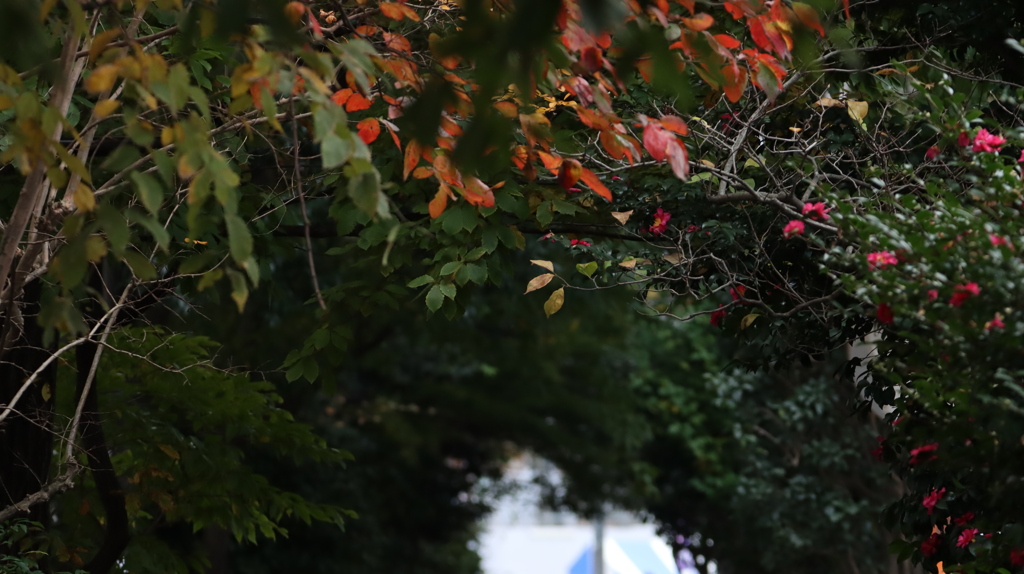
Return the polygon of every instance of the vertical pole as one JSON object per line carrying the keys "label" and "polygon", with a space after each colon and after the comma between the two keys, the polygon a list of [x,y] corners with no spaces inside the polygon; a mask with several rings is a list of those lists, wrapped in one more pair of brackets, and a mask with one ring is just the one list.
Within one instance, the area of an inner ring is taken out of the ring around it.
{"label": "vertical pole", "polygon": [[591,574],[604,574],[604,518],[603,513],[597,515],[594,522],[595,532],[595,541],[593,557],[594,566]]}

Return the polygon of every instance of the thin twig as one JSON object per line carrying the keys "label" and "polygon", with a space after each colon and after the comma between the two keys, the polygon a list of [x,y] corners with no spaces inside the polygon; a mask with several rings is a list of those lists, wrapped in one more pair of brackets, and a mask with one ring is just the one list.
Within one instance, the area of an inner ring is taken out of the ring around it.
{"label": "thin twig", "polygon": [[326,312],[327,308],[320,289],[314,259],[314,255],[310,232],[310,222],[308,218],[303,189],[303,184],[301,176],[300,164],[298,130],[298,123],[295,111],[294,100],[289,102],[292,122],[295,191],[299,199],[304,228],[304,234],[307,250],[308,265],[309,265],[312,283],[318,303],[321,309]]}

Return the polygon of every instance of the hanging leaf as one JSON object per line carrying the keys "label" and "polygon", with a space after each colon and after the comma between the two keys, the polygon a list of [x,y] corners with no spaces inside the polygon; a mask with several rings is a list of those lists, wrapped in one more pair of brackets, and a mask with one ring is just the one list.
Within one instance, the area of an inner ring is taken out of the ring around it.
{"label": "hanging leaf", "polygon": [[549,284],[555,277],[555,275],[551,273],[546,273],[533,278],[527,285],[525,293],[529,293],[542,288]]}
{"label": "hanging leaf", "polygon": [[634,209],[626,212],[611,212],[611,214],[620,224],[625,225],[628,221],[631,216],[634,212]]}
{"label": "hanging leaf", "polygon": [[561,309],[564,303],[564,288],[560,288],[552,293],[548,300],[544,303],[544,310],[547,317],[550,317]]}
{"label": "hanging leaf", "polygon": [[613,201],[612,191],[602,183],[596,174],[587,168],[582,168],[580,179],[582,181],[595,193],[608,201]]}
{"label": "hanging leaf", "polygon": [[550,261],[542,260],[531,260],[530,263],[541,267],[553,273],[554,270],[553,265]]}

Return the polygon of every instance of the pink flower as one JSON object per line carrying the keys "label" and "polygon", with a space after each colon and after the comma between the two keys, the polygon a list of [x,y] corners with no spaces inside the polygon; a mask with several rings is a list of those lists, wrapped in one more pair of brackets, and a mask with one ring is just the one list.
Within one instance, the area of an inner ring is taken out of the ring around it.
{"label": "pink flower", "polygon": [[789,238],[795,235],[802,235],[805,230],[805,225],[802,221],[796,220],[792,220],[783,228],[783,234],[785,238]]}
{"label": "pink flower", "polygon": [[953,295],[949,302],[951,306],[957,307],[962,305],[966,300],[972,296],[977,296],[980,292],[979,286],[974,282],[970,282],[970,283],[959,285],[955,287]]}
{"label": "pink flower", "polygon": [[620,181],[622,178],[619,176],[614,176],[615,175],[611,176],[611,178],[612,181]]}
{"label": "pink flower", "polygon": [[885,438],[881,436],[877,436],[877,442],[879,443],[877,447],[870,452],[873,458],[880,462],[884,462],[884,446]]}
{"label": "pink flower", "polygon": [[985,128],[981,128],[978,132],[974,139],[972,151],[977,152],[986,152],[995,153],[999,151],[999,147],[1006,143],[1005,138],[991,134]]}
{"label": "pink flower", "polygon": [[582,190],[579,188],[575,187],[571,187],[566,190],[569,194],[576,193],[580,193]]}
{"label": "pink flower", "polygon": [[1020,157],[1018,160],[1018,163],[1024,163],[1024,150],[1022,150]]}
{"label": "pink flower", "polygon": [[831,218],[826,214],[830,211],[822,201],[817,203],[806,203],[803,205],[802,212],[803,215],[809,215],[812,219],[823,220],[827,220]]}
{"label": "pink flower", "polygon": [[938,443],[930,443],[911,450],[909,464],[914,465],[924,462],[927,462],[936,458],[934,453],[939,447]]}
{"label": "pink flower", "polygon": [[970,145],[970,138],[969,134],[965,131],[961,131],[958,137],[957,142],[959,146],[964,147]]}
{"label": "pink flower", "polygon": [[1012,566],[1024,566],[1024,549],[1015,549],[1010,552],[1009,560]]}
{"label": "pink flower", "polygon": [[999,236],[995,234],[989,234],[990,243],[995,247],[1002,245],[1006,246],[1012,249],[1012,244],[1005,237]]}
{"label": "pink flower", "polygon": [[649,227],[649,232],[656,235],[662,235],[667,229],[667,224],[671,219],[671,214],[658,207],[654,215],[654,223]]}
{"label": "pink flower", "polygon": [[975,514],[969,511],[961,516],[953,519],[954,522],[958,525],[965,525],[971,521],[975,519]]}
{"label": "pink flower", "polygon": [[718,310],[711,313],[710,318],[710,323],[712,326],[721,327],[721,322],[725,319],[726,315],[726,310],[721,309],[722,305],[720,305]]}
{"label": "pink flower", "polygon": [[549,232],[539,238],[540,241],[549,240],[553,242],[555,241],[554,234],[553,232]]}
{"label": "pink flower", "polygon": [[938,297],[939,295],[937,290],[933,289],[932,289],[927,292],[928,302],[935,301]]}
{"label": "pink flower", "polygon": [[943,497],[946,491],[945,487],[933,491],[923,499],[922,504],[928,511],[928,515],[931,515],[936,505]]}
{"label": "pink flower", "polygon": [[877,268],[882,269],[890,265],[895,265],[899,262],[896,255],[894,253],[887,251],[881,251],[867,254],[867,261],[869,266],[869,270],[873,270]]}
{"label": "pink flower", "polygon": [[985,324],[985,330],[990,331],[994,329],[1005,329],[1005,325],[1002,319],[1002,315],[998,312],[994,315],[993,319]]}
{"label": "pink flower", "polygon": [[593,245],[589,242],[584,240],[572,239],[570,242],[570,246],[589,246]]}
{"label": "pink flower", "polygon": [[877,308],[876,315],[880,323],[887,324],[892,324],[894,319],[894,314],[892,308],[888,304],[884,303],[880,303]]}
{"label": "pink flower", "polygon": [[957,543],[957,547],[962,548],[966,547],[973,542],[975,538],[979,533],[979,529],[975,528],[967,528],[962,532],[958,538]]}
{"label": "pink flower", "polygon": [[925,156],[926,160],[933,160],[939,155],[940,151],[938,146],[933,145],[926,151]]}
{"label": "pink flower", "polygon": [[928,539],[921,544],[921,551],[924,556],[929,557],[936,553],[941,545],[942,539],[938,533],[933,533]]}
{"label": "pink flower", "polygon": [[730,288],[729,292],[731,297],[733,301],[737,301],[743,297],[747,289],[744,285],[739,285],[733,288]]}
{"label": "pink flower", "polygon": [[696,225],[690,225],[685,229],[685,233],[694,233],[700,230],[700,227]]}

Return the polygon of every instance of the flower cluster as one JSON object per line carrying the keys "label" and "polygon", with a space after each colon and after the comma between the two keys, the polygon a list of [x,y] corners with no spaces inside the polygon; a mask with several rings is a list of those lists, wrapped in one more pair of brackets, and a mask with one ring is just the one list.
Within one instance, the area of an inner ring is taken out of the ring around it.
{"label": "flower cluster", "polygon": [[975,136],[973,144],[972,151],[977,152],[982,152],[997,153],[1002,145],[1006,143],[1006,139],[992,134],[982,127]]}

